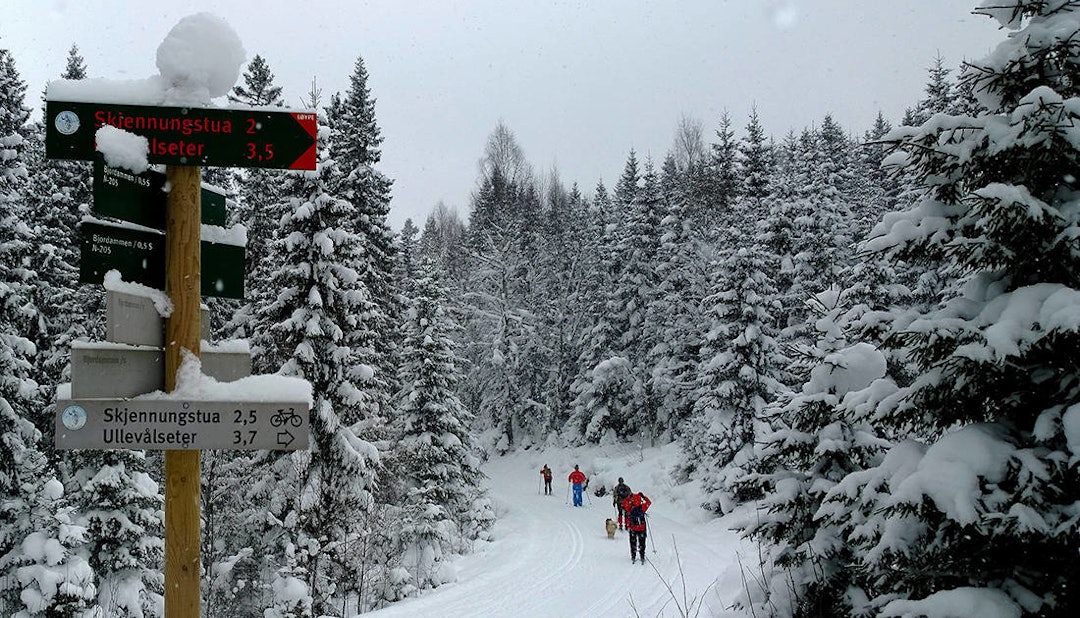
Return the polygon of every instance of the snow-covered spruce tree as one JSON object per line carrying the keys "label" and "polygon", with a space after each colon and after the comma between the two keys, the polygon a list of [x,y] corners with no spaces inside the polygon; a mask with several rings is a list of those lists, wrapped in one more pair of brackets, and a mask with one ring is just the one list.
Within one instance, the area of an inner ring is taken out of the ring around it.
{"label": "snow-covered spruce tree", "polygon": [[[26,517],[24,505],[24,491],[28,485],[22,460],[42,457],[36,449],[37,431],[32,423],[16,411],[27,408],[27,393],[36,386],[25,377],[29,371],[28,353],[33,345],[25,338],[5,335],[0,338],[0,515],[5,523],[0,528],[0,614],[11,616],[20,605],[20,590],[13,569],[21,561],[22,527],[17,527],[12,523]],[[5,327],[13,311],[7,307],[12,292],[7,285],[0,285],[0,319]]]}
{"label": "snow-covered spruce tree", "polygon": [[[19,297],[15,296],[16,290],[6,282],[5,262],[0,262],[0,272],[5,276],[0,285],[0,324],[4,333],[0,338],[0,519],[4,524],[0,526],[0,615],[13,615],[17,609],[23,607],[20,597],[22,590],[14,570],[24,563],[22,547],[25,536],[34,530],[29,523],[28,492],[40,481],[27,471],[37,474],[44,458],[37,448],[39,433],[31,422],[22,415],[30,406],[31,396],[37,385],[27,378],[30,368],[28,357],[32,355],[33,346],[26,338],[11,334],[12,321],[18,318]],[[0,175],[0,191],[11,188]],[[0,203],[4,203],[5,194],[0,192]]]}
{"label": "snow-covered spruce tree", "polygon": [[274,85],[275,77],[265,59],[259,54],[255,54],[249,63],[243,75],[244,86],[235,85],[227,96],[230,103],[239,103],[243,105],[262,106],[283,106],[282,87]]}
{"label": "snow-covered spruce tree", "polygon": [[[920,126],[922,121],[915,122],[920,118],[928,120],[938,114],[977,115],[984,112],[978,105],[953,105],[963,100],[956,94],[945,96],[941,94],[947,89],[965,93],[964,100],[971,99],[971,84],[961,87],[952,83],[948,78],[951,71],[941,66],[939,57],[929,69],[923,97],[914,107],[906,112],[901,126]],[[950,278],[946,273],[940,272],[941,263],[931,263],[924,259],[910,269],[901,268],[897,270],[898,280],[912,287],[912,301],[925,309],[937,303]],[[920,201],[926,190],[922,181],[914,170],[882,165],[880,169],[894,184],[896,198],[893,202],[894,207],[877,215],[866,228],[868,234],[887,212],[891,212],[900,206]],[[876,147],[882,151],[881,156],[884,160],[885,134],[876,141]]]}
{"label": "snow-covered spruce tree", "polygon": [[[35,243],[37,239],[30,223],[34,220],[29,167],[41,157],[35,151],[29,119],[31,111],[24,105],[26,86],[18,73],[12,55],[5,49],[0,49],[0,227],[0,249],[2,276],[4,310],[9,311],[2,336],[21,335],[9,343],[32,360],[38,355],[35,344],[43,336],[44,320],[34,301],[39,278],[36,266]],[[17,412],[39,427],[46,423],[39,410],[40,393],[25,393],[27,406],[16,405]],[[33,365],[21,377],[32,380],[39,375]],[[30,340],[29,348],[22,343],[22,336]]]}
{"label": "snow-covered spruce tree", "polygon": [[[290,453],[271,463],[277,486],[268,489],[283,493],[288,499],[273,501],[263,523],[270,547],[257,550],[272,553],[289,572],[273,584],[273,591],[292,594],[297,580],[306,586],[316,615],[336,613],[342,596],[350,594],[355,561],[364,558],[345,551],[353,526],[374,508],[371,491],[380,455],[375,446],[357,437],[356,426],[376,413],[356,376],[363,366],[363,351],[354,346],[355,342],[370,340],[365,320],[376,308],[360,276],[359,261],[364,260],[362,239],[356,229],[360,223],[353,204],[330,193],[327,183],[334,164],[326,156],[327,127],[321,125],[318,138],[320,159],[317,172],[286,172],[282,189],[289,214],[282,219],[278,237],[281,266],[270,282],[279,292],[276,299],[260,313],[256,339],[282,374],[302,377],[312,384],[314,400],[310,415],[310,450]],[[262,484],[259,490],[265,495],[268,486]]]}
{"label": "snow-covered spruce tree", "polygon": [[0,49],[0,615],[25,617],[52,616],[87,618],[101,615],[94,603],[94,574],[79,552],[83,531],[71,522],[71,510],[64,499],[62,484],[56,480],[52,467],[40,448],[41,433],[33,424],[42,405],[40,387],[31,377],[37,349],[27,335],[39,332],[41,319],[31,299],[38,274],[28,266],[33,262],[33,233],[28,225],[27,120],[30,112],[24,106],[25,86],[16,70],[12,56],[6,49]]}
{"label": "snow-covered spruce tree", "polygon": [[641,182],[641,174],[635,149],[631,149],[625,162],[623,171],[615,186],[613,198],[615,210],[612,214],[614,220],[620,216],[620,211],[624,212],[628,211],[639,190]]}
{"label": "snow-covered spruce tree", "polygon": [[[933,59],[933,64],[927,68],[928,75],[923,98],[912,107],[905,110],[901,125],[911,127],[920,126],[932,118],[935,114],[944,113],[955,115],[975,115],[986,110],[977,99],[969,81],[955,81],[950,76],[952,70],[946,67],[945,60],[940,54]],[[1010,11],[1016,4],[1007,1],[1005,8]]]}
{"label": "snow-covered spruce tree", "polygon": [[[0,236],[0,314],[0,395],[0,523],[0,605],[0,615],[27,618],[45,617],[96,618],[102,615],[95,601],[94,573],[82,553],[83,529],[72,521],[72,510],[63,496],[63,487],[51,471],[50,464],[39,447],[41,434],[27,417],[28,412],[41,404],[34,398],[38,385],[28,378],[35,349],[28,339],[15,334],[25,329],[27,290],[19,283],[19,275],[8,268],[7,249],[17,244],[10,237],[11,228],[5,223]],[[9,168],[0,168],[0,206],[9,207],[15,203],[7,200],[11,186]]]}
{"label": "snow-covered spruce tree", "polygon": [[[586,374],[574,385],[578,402],[570,422],[586,441],[597,441],[610,431],[612,438],[624,439],[636,436],[652,438],[656,423],[656,398],[646,365],[648,353],[656,336],[655,325],[648,323],[647,313],[657,288],[655,262],[660,235],[659,231],[662,209],[659,178],[649,161],[644,174],[639,175],[635,153],[631,152],[616,190],[616,223],[610,225],[605,240],[610,252],[606,262],[611,285],[606,302],[606,314],[592,330],[592,354],[600,353],[595,364],[582,366]],[[629,389],[618,394],[611,389],[621,384]],[[592,409],[594,416],[586,416],[585,404]]]}
{"label": "snow-covered spruce tree", "polygon": [[[98,603],[109,616],[155,616],[161,613],[162,498],[155,483],[149,479],[145,457],[141,451],[116,450],[112,451],[68,451],[61,454],[64,485],[68,487],[62,499],[73,509],[67,517],[80,528],[86,560],[97,577]],[[52,444],[52,393],[58,383],[69,379],[69,346],[74,339],[100,336],[101,320],[86,319],[102,309],[103,295],[100,286],[78,285],[76,224],[90,206],[89,166],[80,162],[44,160],[43,146],[44,128],[38,125],[35,146],[34,171],[29,180],[35,215],[31,221],[36,249],[37,279],[33,289],[34,305],[44,308],[35,363],[46,405],[37,421],[45,444]],[[63,79],[81,79],[87,76],[83,60],[74,46],[69,52]]]}
{"label": "snow-covered spruce tree", "polygon": [[854,158],[850,154],[854,147],[831,116],[826,116],[819,130],[804,130],[799,146],[797,162],[802,173],[797,174],[795,194],[786,208],[776,205],[785,212],[780,219],[792,221],[790,262],[782,259],[780,270],[785,272],[789,285],[781,294],[781,308],[777,313],[787,345],[810,345],[813,335],[808,320],[807,308],[818,293],[839,284],[846,269],[851,266],[854,241],[851,228],[854,224],[850,194],[855,183]]}
{"label": "snow-covered spruce tree", "polygon": [[736,528],[764,545],[763,564],[749,567],[762,581],[741,601],[757,615],[790,616],[837,616],[850,614],[850,606],[839,603],[847,589],[860,580],[859,574],[847,567],[856,560],[842,527],[819,520],[819,509],[827,492],[847,475],[878,464],[887,443],[876,436],[863,409],[867,388],[878,398],[898,389],[887,373],[886,356],[866,342],[850,343],[851,319],[864,312],[847,306],[845,295],[834,289],[818,294],[813,305],[818,342],[810,356],[817,361],[799,392],[786,393],[764,410],[770,428],[761,435],[753,453],[757,463],[747,475],[735,479],[736,493],[761,496],[740,513]]}
{"label": "snow-covered spruce tree", "polygon": [[[697,365],[702,339],[699,326],[702,319],[699,313],[708,275],[705,271],[706,258],[705,230],[690,217],[690,213],[701,211],[700,202],[704,197],[691,198],[673,166],[666,163],[664,177],[670,180],[661,184],[670,186],[663,200],[668,210],[660,223],[660,238],[656,261],[657,291],[648,309],[647,320],[658,334],[647,354],[646,368],[654,385],[657,399],[657,424],[654,429],[664,443],[669,442],[689,415],[693,405],[691,394],[696,381]],[[690,206],[695,201],[699,206]]]}
{"label": "snow-covered spruce tree", "polygon": [[612,356],[598,363],[575,384],[575,398],[572,413],[567,423],[569,437],[576,442],[581,441],[599,443],[625,434],[625,411],[631,404],[634,388],[639,385],[634,378],[632,365],[626,357]]}
{"label": "snow-covered spruce tree", "polygon": [[419,230],[411,218],[407,218],[404,222],[401,230],[396,239],[394,278],[399,288],[406,299],[412,296],[415,291],[415,283],[418,277],[417,268],[421,260]]}
{"label": "snow-covered spruce tree", "polygon": [[593,389],[592,379],[595,368],[611,356],[616,335],[606,307],[606,299],[612,286],[613,275],[617,262],[610,248],[614,240],[615,225],[608,225],[612,209],[611,199],[604,184],[599,182],[594,192],[591,204],[588,209],[584,226],[583,247],[584,251],[581,278],[581,303],[583,312],[578,334],[580,350],[576,365],[578,370],[571,378],[570,391],[572,398],[570,407],[562,424],[575,438],[582,436],[592,414],[582,408],[582,394]]}
{"label": "snow-covered spruce tree", "polygon": [[32,342],[20,334],[27,331],[26,321],[37,313],[24,314],[24,308],[32,308],[30,298],[33,282],[32,272],[20,266],[29,251],[31,232],[23,221],[28,173],[25,158],[28,111],[24,104],[26,87],[18,73],[8,49],[0,49],[0,394],[0,514],[5,525],[0,525],[0,612],[12,615],[21,604],[19,588],[12,569],[18,558],[17,553],[23,540],[18,529],[9,523],[25,517],[24,492],[29,484],[22,461],[40,457],[36,442],[39,434],[29,416],[37,407],[35,399],[37,385],[30,377],[32,369],[31,359],[36,351]]}
{"label": "snow-covered spruce tree", "polygon": [[[0,529],[0,613],[15,618],[97,618],[124,614],[105,613],[97,604],[94,572],[81,551],[85,529],[74,522],[72,515],[73,508],[64,500],[63,485],[49,472],[49,463],[36,445],[40,435],[28,422],[14,419],[4,399],[0,399],[0,437],[6,446],[0,449],[0,455],[9,456],[14,473],[12,478],[19,486],[18,496],[0,495],[0,521],[6,522]],[[140,602],[136,593],[134,603]]]}
{"label": "snow-covered spruce tree", "polygon": [[398,454],[407,478],[405,514],[401,535],[405,566],[410,569],[415,585],[421,589],[442,584],[450,578],[442,559],[447,553],[465,550],[469,543],[490,528],[494,514],[482,494],[479,461],[473,453],[470,432],[471,415],[456,395],[456,386],[461,377],[460,362],[450,335],[452,325],[444,310],[446,294],[434,274],[431,263],[421,263],[414,296],[410,300],[400,379],[403,387],[399,412],[403,425],[403,433],[398,444]]}
{"label": "snow-covered spruce tree", "polygon": [[619,263],[613,248],[617,239],[618,225],[613,213],[615,209],[604,184],[599,182],[594,193],[589,219],[588,236],[593,242],[592,249],[588,254],[588,266],[584,272],[583,301],[586,313],[583,321],[581,351],[578,361],[579,372],[573,378],[570,389],[574,397],[574,401],[569,412],[566,427],[577,436],[582,435],[592,416],[582,408],[582,394],[595,390],[592,381],[596,369],[614,354],[617,335],[617,327],[607,309],[607,299],[611,293]]}
{"label": "snow-covered spruce tree", "polygon": [[[577,396],[592,388],[587,382],[596,374],[594,370],[609,359],[621,354],[619,339],[626,330],[622,312],[611,312],[611,298],[615,293],[622,270],[622,254],[620,248],[624,243],[627,214],[638,191],[641,178],[635,151],[630,150],[623,172],[616,184],[613,195],[609,195],[602,182],[598,184],[593,201],[594,226],[598,235],[597,268],[589,275],[595,291],[591,296],[590,322],[585,326],[588,330],[580,364],[581,373],[575,380],[572,389]],[[581,408],[576,405],[572,416],[580,416]],[[583,426],[590,421],[586,418],[581,422],[570,423]]]}
{"label": "snow-covered spruce tree", "polygon": [[144,451],[118,450],[97,452],[97,457],[84,457],[75,461],[80,466],[73,470],[68,485],[77,489],[71,496],[78,509],[76,522],[85,529],[87,558],[98,579],[98,601],[109,617],[126,618],[163,615],[164,581],[162,575],[164,552],[163,529],[163,496],[157,483],[149,477]]}
{"label": "snow-covered spruce tree", "polygon": [[352,204],[352,229],[357,236],[359,256],[353,265],[370,296],[371,305],[365,316],[367,338],[348,342],[359,356],[364,369],[351,377],[368,395],[366,415],[373,438],[377,437],[380,423],[373,421],[377,417],[385,418],[390,415],[393,396],[397,390],[396,373],[401,335],[398,329],[402,302],[393,280],[395,256],[394,235],[387,222],[392,181],[376,168],[381,159],[382,135],[375,116],[375,99],[368,84],[368,74],[362,58],[357,57],[346,93],[332,96],[327,115],[330,132],[328,146],[329,158],[334,161],[327,180],[332,193]]}
{"label": "snow-covered spruce tree", "polygon": [[805,280],[801,286],[810,292],[803,300],[807,301],[814,295],[840,282],[845,269],[850,266],[852,249],[855,242],[851,231],[854,207],[852,199],[857,178],[855,167],[857,160],[851,155],[856,146],[845,134],[837,122],[827,114],[822,123],[815,146],[820,152],[811,158],[818,163],[813,166],[811,176],[812,184],[806,188],[813,197],[809,220],[803,230],[801,254],[806,254],[805,259],[800,260],[801,255],[796,255],[797,263],[804,263],[816,273],[815,284]]}
{"label": "snow-covered spruce tree", "polygon": [[755,107],[751,110],[746,129],[746,134],[738,145],[738,168],[740,173],[741,185],[738,191],[742,197],[749,200],[762,199],[768,195],[770,180],[774,165],[772,147],[766,137],[764,128],[761,124]]}
{"label": "snow-covered spruce tree", "polygon": [[37,273],[27,267],[32,261],[33,233],[25,223],[28,176],[25,161],[27,111],[23,105],[25,87],[7,50],[0,49],[0,523],[0,614],[25,618],[52,616],[78,618],[102,616],[95,602],[94,573],[80,552],[84,531],[72,521],[71,510],[63,495],[63,489],[40,446],[41,433],[34,425],[34,411],[43,407],[38,384],[30,378],[37,351],[32,341],[19,333],[35,333],[41,321],[31,299]]}
{"label": "snow-covered spruce tree", "polygon": [[769,213],[761,221],[761,240],[775,261],[773,273],[773,282],[777,290],[776,298],[780,308],[777,327],[783,338],[790,328],[801,328],[803,324],[796,316],[802,312],[793,308],[801,306],[805,299],[796,283],[796,266],[795,258],[800,249],[801,241],[796,222],[804,217],[810,208],[804,189],[809,183],[807,179],[807,167],[803,160],[804,153],[803,144],[793,131],[789,131],[774,153],[775,165],[770,179],[769,198],[762,203]]}
{"label": "snow-covered spruce tree", "polygon": [[849,476],[830,492],[822,513],[846,528],[869,585],[846,594],[860,613],[880,609],[882,616],[941,615],[943,606],[987,607],[982,614],[1072,617],[1080,606],[1075,580],[1080,576],[1080,559],[1075,542],[1080,525],[1076,507],[1080,498],[1080,292],[1080,199],[1074,175],[1080,163],[1075,127],[1080,115],[1080,1],[1018,0],[986,3],[975,12],[992,16],[1013,33],[990,56],[967,67],[962,76],[989,111],[977,117],[936,115],[919,128],[901,128],[888,137],[893,154],[885,162],[900,166],[925,186],[924,197],[905,211],[888,215],[873,233],[866,246],[893,259],[942,264],[940,271],[955,279],[937,307],[896,328],[890,340],[915,362],[919,375],[896,396],[882,400],[875,413],[885,431],[915,431],[915,438],[894,446],[880,466]]}
{"label": "snow-covered spruce tree", "polygon": [[861,146],[857,153],[859,161],[859,176],[864,180],[852,202],[860,206],[855,213],[855,238],[859,240],[863,239],[884,214],[895,209],[900,190],[900,184],[897,178],[889,173],[881,165],[885,155],[881,140],[892,130],[892,126],[885,118],[883,114],[879,112],[872,127],[864,133]]}
{"label": "snow-covered spruce tree", "polygon": [[[90,165],[85,162],[44,159],[44,125],[39,123],[34,126],[35,137],[30,143],[30,187],[27,195],[34,216],[27,224],[32,225],[36,239],[37,255],[35,261],[40,279],[34,290],[34,304],[44,309],[43,324],[36,342],[39,352],[35,362],[35,378],[46,392],[47,399],[52,400],[51,390],[58,384],[69,381],[70,343],[79,338],[95,339],[103,334],[103,320],[86,318],[94,316],[101,310],[104,297],[101,286],[83,286],[78,283],[79,246],[78,239],[78,222],[91,204]],[[72,80],[84,79],[87,75],[84,61],[77,48],[71,46],[62,78]],[[38,424],[47,440],[51,442],[52,422]],[[43,412],[43,419],[51,419],[52,407],[48,406]]]}
{"label": "snow-covered spruce tree", "polygon": [[[237,202],[228,213],[230,224],[243,224],[248,232],[245,250],[245,305],[227,320],[223,329],[227,336],[242,338],[252,336],[252,316],[275,298],[275,292],[269,285],[271,275],[277,268],[280,262],[271,250],[281,217],[285,214],[279,207],[285,203],[280,197],[279,189],[283,172],[279,170],[254,168],[242,171]],[[274,76],[266,60],[257,53],[249,63],[243,75],[244,86],[236,85],[227,97],[232,104],[266,107],[283,105],[282,89],[274,84]],[[263,358],[258,350],[252,350],[256,371],[273,371],[259,364]]]}
{"label": "snow-covered spruce tree", "polygon": [[740,196],[740,179],[738,167],[738,143],[735,139],[730,114],[726,110],[721,115],[716,133],[717,141],[710,144],[710,154],[705,168],[706,190],[697,208],[690,213],[690,218],[708,234],[712,234],[728,214]]}
{"label": "snow-covered spruce tree", "polygon": [[635,384],[630,405],[624,412],[619,438],[628,438],[640,434],[641,438],[651,440],[655,437],[657,408],[655,388],[647,359],[658,337],[661,325],[648,320],[649,309],[657,295],[657,252],[660,245],[661,222],[667,208],[662,202],[659,178],[650,160],[647,159],[641,183],[627,214],[621,243],[616,247],[623,262],[608,309],[619,314],[617,321],[624,326],[617,344],[620,353],[630,359]]}
{"label": "snow-covered spruce tree", "polygon": [[739,145],[740,197],[723,216],[715,236],[716,253],[708,268],[711,277],[705,284],[700,312],[704,322],[691,415],[678,436],[686,454],[686,472],[702,480],[707,496],[706,507],[722,513],[751,496],[738,496],[732,490],[729,480],[741,476],[752,460],[752,444],[760,432],[761,409],[781,392],[780,370],[786,363],[776,343],[775,283],[779,262],[767,245],[769,222],[767,199],[774,155],[753,109],[744,136]]}
{"label": "snow-covered spruce tree", "polygon": [[933,65],[927,68],[928,76],[924,90],[925,96],[914,107],[906,109],[901,124],[913,127],[920,126],[936,114],[948,111],[953,100],[952,81],[949,77],[951,71],[945,64],[945,60],[939,53],[933,60]]}
{"label": "snow-covered spruce tree", "polygon": [[729,511],[735,504],[757,496],[753,494],[739,494],[730,481],[745,475],[754,463],[753,446],[763,431],[762,410],[784,390],[779,377],[786,362],[776,342],[771,300],[775,292],[764,255],[768,253],[761,248],[742,247],[726,252],[715,265],[702,311],[709,324],[701,349],[693,411],[680,436],[692,474],[702,479],[707,498],[706,507],[720,513]]}
{"label": "snow-covered spruce tree", "polygon": [[543,400],[549,412],[542,432],[549,437],[563,425],[569,416],[573,398],[572,385],[579,372],[579,361],[583,347],[582,332],[592,302],[587,274],[597,263],[595,237],[587,205],[576,184],[566,191],[554,173],[548,185],[545,233],[539,262],[541,290],[537,296],[544,332],[541,337],[548,342],[547,355],[551,360],[547,383],[540,388],[548,394]]}

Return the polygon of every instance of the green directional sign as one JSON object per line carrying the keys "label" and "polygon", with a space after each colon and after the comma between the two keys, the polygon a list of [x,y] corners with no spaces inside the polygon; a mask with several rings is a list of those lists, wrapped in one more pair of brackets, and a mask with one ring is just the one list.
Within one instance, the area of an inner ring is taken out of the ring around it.
{"label": "green directional sign", "polygon": [[[89,221],[80,223],[81,238],[80,283],[102,283],[107,272],[118,269],[124,281],[137,283],[161,290],[165,288],[165,236],[159,232],[105,224]],[[244,247],[221,243],[213,243],[203,240],[201,244],[201,294],[207,296],[243,299],[244,287]]]}
{"label": "green directional sign", "polygon": [[317,118],[313,111],[165,107],[58,101],[46,101],[46,155],[52,159],[93,160],[95,153],[95,136],[99,128],[108,125],[148,138],[148,162],[175,165],[315,170]]}
{"label": "green directional sign", "polygon": [[[155,170],[149,170],[141,174],[136,174],[128,170],[107,166],[100,155],[94,159],[93,178],[93,213],[161,230],[165,230],[166,207],[165,174]],[[203,225],[226,226],[226,199],[223,194],[204,186],[201,190],[201,212]]]}

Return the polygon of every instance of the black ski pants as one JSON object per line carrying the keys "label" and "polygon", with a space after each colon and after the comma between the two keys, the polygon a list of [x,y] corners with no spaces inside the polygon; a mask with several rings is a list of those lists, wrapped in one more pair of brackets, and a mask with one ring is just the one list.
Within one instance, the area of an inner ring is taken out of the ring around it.
{"label": "black ski pants", "polygon": [[625,519],[628,524],[628,514],[625,512],[621,502],[617,501],[612,505],[616,508],[617,512],[617,520],[619,525],[622,526]]}
{"label": "black ski pants", "polygon": [[646,530],[636,531],[630,530],[629,534],[630,550],[631,558],[633,559],[637,557],[644,561],[647,534]]}

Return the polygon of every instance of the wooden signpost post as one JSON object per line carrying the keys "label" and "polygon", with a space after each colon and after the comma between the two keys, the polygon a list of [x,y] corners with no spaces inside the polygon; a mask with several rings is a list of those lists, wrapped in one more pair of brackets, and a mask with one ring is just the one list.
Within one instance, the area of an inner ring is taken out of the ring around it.
{"label": "wooden signpost post", "polygon": [[[96,130],[107,124],[148,138],[148,162],[166,164],[165,181],[170,188],[166,199],[164,245],[164,290],[173,303],[173,314],[165,321],[164,380],[166,393],[174,390],[183,349],[198,354],[201,347],[200,309],[202,292],[201,233],[202,218],[200,165],[293,169],[316,169],[316,114],[309,112],[156,107],[48,100],[46,108],[46,151],[48,158],[94,160]],[[179,448],[165,451],[165,618],[200,618],[200,567],[200,450]],[[257,417],[262,408],[242,404],[239,408]],[[141,245],[146,239],[129,240],[138,250]],[[298,448],[291,440],[284,448]],[[82,414],[95,407],[81,406]]]}
{"label": "wooden signpost post", "polygon": [[[168,166],[166,173],[167,182],[171,185],[167,203],[166,226],[165,292],[173,302],[173,312],[165,324],[165,392],[175,391],[177,371],[180,367],[183,350],[200,351],[201,283],[201,231],[200,168],[195,166]],[[165,456],[165,550],[166,618],[197,618],[199,614],[183,608],[200,608],[201,547],[200,508],[201,459],[199,451],[169,450]]]}

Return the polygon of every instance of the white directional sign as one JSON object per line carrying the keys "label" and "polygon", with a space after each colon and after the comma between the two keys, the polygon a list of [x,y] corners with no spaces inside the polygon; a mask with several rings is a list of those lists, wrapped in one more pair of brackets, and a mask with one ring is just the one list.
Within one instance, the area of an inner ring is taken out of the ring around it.
{"label": "white directional sign", "polygon": [[[153,299],[149,297],[125,293],[112,290],[106,290],[106,341],[119,343],[160,347],[164,345],[164,319],[155,307]],[[202,339],[207,341],[211,339],[209,310],[203,306],[200,323]]]}
{"label": "white directional sign", "polygon": [[[119,398],[134,397],[156,391],[164,390],[164,351],[160,348],[144,346],[130,346],[107,343],[94,343],[78,342],[71,347],[72,397],[77,398]],[[204,374],[223,382],[230,382],[251,375],[251,356],[249,352],[233,352],[210,348],[201,352],[202,370]]]}
{"label": "white directional sign", "polygon": [[264,402],[250,403],[139,399],[74,399],[57,401],[55,425],[57,449],[100,449],[191,450],[216,449],[245,450],[302,450],[309,447],[309,410],[306,402]]}

